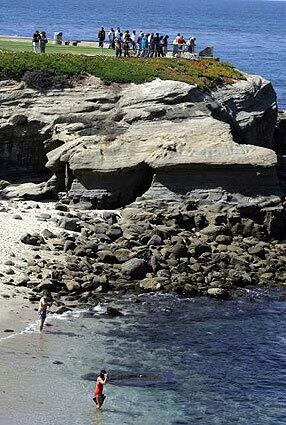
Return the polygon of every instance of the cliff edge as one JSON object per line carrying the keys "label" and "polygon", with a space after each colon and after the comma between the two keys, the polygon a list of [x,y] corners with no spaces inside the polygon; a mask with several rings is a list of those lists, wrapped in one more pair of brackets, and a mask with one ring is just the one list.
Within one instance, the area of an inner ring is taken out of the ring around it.
{"label": "cliff edge", "polygon": [[245,79],[222,87],[214,91],[202,91],[198,87],[181,82],[156,80],[140,85],[105,84],[95,77],[86,78],[74,87],[62,90],[51,90],[44,94],[12,81],[0,82],[0,155],[2,180],[0,195],[2,199],[14,197],[36,199],[50,198],[63,191],[71,202],[80,203],[88,208],[116,208],[130,204],[138,198],[171,200],[179,198],[192,191],[221,188],[226,191],[252,197],[262,195],[279,195],[280,190],[276,172],[277,157],[273,150],[273,136],[277,118],[276,96],[271,83],[258,76],[245,75]]}

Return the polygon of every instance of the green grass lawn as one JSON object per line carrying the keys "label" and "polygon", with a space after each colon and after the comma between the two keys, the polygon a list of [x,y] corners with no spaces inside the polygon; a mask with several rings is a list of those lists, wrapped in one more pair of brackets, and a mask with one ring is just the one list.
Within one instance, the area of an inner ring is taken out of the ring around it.
{"label": "green grass lawn", "polygon": [[[80,44],[77,46],[53,45],[50,41],[47,45],[46,50],[47,53],[59,53],[83,55],[102,55],[102,54],[111,56],[115,55],[114,50],[106,48],[104,49],[99,48],[90,46],[81,46]],[[4,40],[0,39],[0,50],[19,52],[33,52],[32,46],[32,42],[21,41],[13,40]]]}
{"label": "green grass lawn", "polygon": [[244,79],[243,75],[231,65],[212,59],[202,59],[198,60],[167,58],[115,58],[113,50],[96,48],[91,47],[48,45],[46,54],[35,54],[32,50],[32,43],[15,41],[0,41],[0,79],[12,79],[21,80],[27,71],[50,71],[56,75],[67,78],[89,74],[100,78],[104,81],[122,83],[134,83],[138,84],[153,80],[157,78],[181,81],[191,84],[195,84],[202,89],[212,89],[225,84],[230,84],[239,79]]}

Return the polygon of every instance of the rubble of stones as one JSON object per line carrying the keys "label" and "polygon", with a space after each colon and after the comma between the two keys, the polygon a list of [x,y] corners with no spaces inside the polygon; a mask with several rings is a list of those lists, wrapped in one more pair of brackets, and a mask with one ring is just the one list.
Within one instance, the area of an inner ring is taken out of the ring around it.
{"label": "rubble of stones", "polygon": [[[275,284],[282,285],[286,283],[286,217],[285,206],[278,197],[261,198],[248,202],[202,202],[187,196],[182,201],[171,203],[159,203],[144,201],[139,201],[121,210],[115,211],[71,211],[67,205],[60,203],[56,205],[57,215],[52,217],[48,214],[41,214],[41,220],[55,220],[60,232],[56,234],[46,229],[42,234],[25,234],[21,239],[21,243],[32,245],[35,252],[34,258],[26,261],[24,274],[16,278],[6,275],[6,284],[30,288],[32,294],[29,299],[36,302],[44,289],[49,289],[63,312],[73,300],[82,305],[95,305],[104,294],[155,292],[171,292],[188,297],[205,295],[219,299],[228,299],[241,288],[263,284],[270,285]],[[52,271],[54,267],[62,273],[62,279],[54,283],[48,276],[44,276],[44,270]]]}

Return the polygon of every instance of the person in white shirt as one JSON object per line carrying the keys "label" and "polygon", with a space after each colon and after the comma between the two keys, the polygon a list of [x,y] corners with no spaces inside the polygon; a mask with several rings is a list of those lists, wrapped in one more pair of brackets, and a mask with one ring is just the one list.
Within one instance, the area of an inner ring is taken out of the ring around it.
{"label": "person in white shirt", "polygon": [[109,47],[108,47],[109,49],[114,48],[115,32],[113,28],[111,27],[109,32],[108,33]]}

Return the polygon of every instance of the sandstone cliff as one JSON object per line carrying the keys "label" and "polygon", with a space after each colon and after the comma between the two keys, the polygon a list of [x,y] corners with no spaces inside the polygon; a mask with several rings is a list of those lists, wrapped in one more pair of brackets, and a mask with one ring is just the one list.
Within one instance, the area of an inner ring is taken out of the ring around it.
{"label": "sandstone cliff", "polygon": [[176,199],[197,189],[215,189],[219,187],[228,192],[251,196],[280,194],[276,171],[277,158],[273,150],[273,135],[277,118],[276,96],[271,84],[259,76],[246,75],[246,79],[221,88],[213,92],[202,92],[196,87],[181,82],[156,80],[142,85],[105,85],[95,78],[87,79],[73,88],[60,91],[55,90],[42,94],[26,87],[9,81],[0,83],[0,142],[1,178],[12,184],[2,182],[0,194],[2,198],[15,197],[37,199],[52,197],[61,192],[66,192],[69,199],[75,203],[82,202],[86,207],[115,208],[129,204],[140,196],[150,199]]}

